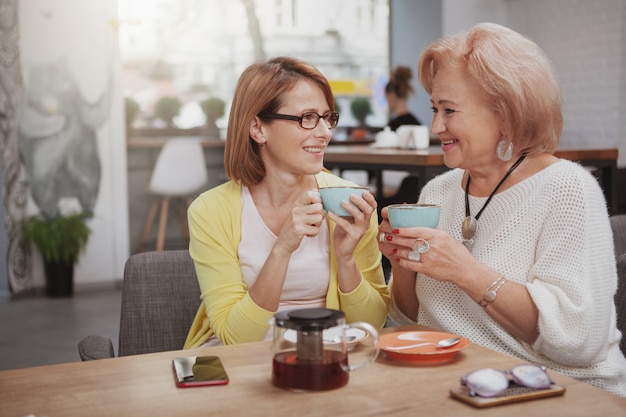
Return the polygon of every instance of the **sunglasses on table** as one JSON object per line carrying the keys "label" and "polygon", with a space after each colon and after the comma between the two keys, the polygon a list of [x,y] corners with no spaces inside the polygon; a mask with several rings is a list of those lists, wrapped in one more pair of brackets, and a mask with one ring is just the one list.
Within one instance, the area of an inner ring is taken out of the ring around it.
{"label": "sunglasses on table", "polygon": [[536,390],[550,388],[553,383],[546,371],[545,367],[529,364],[523,364],[506,371],[499,370],[492,368],[483,368],[471,372],[461,378],[461,385],[466,386],[469,390],[470,396],[478,396],[486,398],[496,397],[501,395],[511,388],[518,387],[524,387]]}

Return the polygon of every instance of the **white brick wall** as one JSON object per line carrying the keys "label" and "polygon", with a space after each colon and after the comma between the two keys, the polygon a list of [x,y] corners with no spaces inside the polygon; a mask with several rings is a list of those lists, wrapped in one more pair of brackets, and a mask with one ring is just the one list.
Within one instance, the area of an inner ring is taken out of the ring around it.
{"label": "white brick wall", "polygon": [[[561,144],[615,147],[620,148],[619,167],[626,167],[626,0],[500,0],[469,0],[473,13],[455,13],[457,6],[466,9],[470,7],[467,0],[444,0],[444,21],[452,22],[455,27],[468,28],[479,21],[490,20],[501,15],[492,9],[488,12],[481,12],[487,4],[492,8],[504,8],[506,18],[504,24],[528,36],[542,47],[553,62],[559,75],[563,92],[565,124]],[[464,15],[468,17],[463,26]],[[454,18],[445,15],[454,14]]]}

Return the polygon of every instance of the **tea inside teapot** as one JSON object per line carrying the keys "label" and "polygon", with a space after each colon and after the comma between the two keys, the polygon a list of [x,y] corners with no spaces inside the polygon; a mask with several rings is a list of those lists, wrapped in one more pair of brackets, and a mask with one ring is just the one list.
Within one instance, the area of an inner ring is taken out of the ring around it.
{"label": "tea inside teapot", "polygon": [[[325,390],[341,387],[348,382],[348,369],[346,343],[340,343],[330,346],[324,343],[323,334],[324,330],[338,326],[345,327],[345,315],[342,311],[320,308],[313,309],[303,309],[280,312],[275,315],[275,335],[272,383],[278,387],[295,390]],[[285,331],[290,329],[295,330],[296,334],[295,342],[284,337]],[[345,333],[341,336],[345,340]]]}
{"label": "tea inside teapot", "polygon": [[[367,366],[374,361],[380,351],[378,332],[373,326],[364,322],[345,323],[345,312],[324,308],[311,308],[279,312],[274,315],[274,353],[272,371],[272,383],[276,386],[285,389],[303,391],[326,390],[342,387],[348,383],[349,372]],[[348,330],[357,332],[369,347],[360,346],[352,364],[348,362]],[[330,342],[324,340],[325,334],[332,337]]]}

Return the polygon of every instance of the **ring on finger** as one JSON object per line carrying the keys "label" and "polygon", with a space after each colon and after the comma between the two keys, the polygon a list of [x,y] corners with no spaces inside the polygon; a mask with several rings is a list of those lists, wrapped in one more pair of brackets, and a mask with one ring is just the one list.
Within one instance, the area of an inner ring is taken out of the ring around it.
{"label": "ring on finger", "polygon": [[420,262],[421,258],[421,253],[418,251],[412,250],[414,251],[409,252],[408,257],[409,260],[416,262]]}
{"label": "ring on finger", "polygon": [[383,232],[381,232],[379,236],[379,242],[383,243],[385,242],[386,234]]}
{"label": "ring on finger", "polygon": [[413,241],[412,247],[412,251],[417,252],[421,254],[424,254],[428,252],[430,248],[429,242],[422,238],[418,238]]}

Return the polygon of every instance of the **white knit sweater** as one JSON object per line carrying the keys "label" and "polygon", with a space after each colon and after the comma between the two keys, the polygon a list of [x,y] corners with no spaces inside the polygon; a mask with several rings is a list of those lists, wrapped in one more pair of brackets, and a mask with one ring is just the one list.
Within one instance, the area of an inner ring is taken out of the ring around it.
{"label": "white knit sweater", "polygon": [[[451,283],[437,281],[421,274],[417,276],[416,291],[419,301],[418,323],[441,330],[462,335],[472,342],[554,370],[589,383],[626,398],[626,361],[619,348],[620,333],[616,327],[616,315],[613,298],[617,284],[616,264],[614,259],[612,235],[603,194],[595,178],[578,164],[562,160],[508,189],[495,195],[478,220],[472,255],[511,281],[525,285],[539,310],[539,337],[532,346],[513,338],[463,291]],[[454,169],[432,180],[424,187],[419,201],[441,204],[441,216],[438,228],[461,240],[461,225],[465,216],[464,193],[462,185],[463,170]],[[390,318],[398,324],[416,323],[401,313],[392,302]],[[486,201],[486,197],[469,197],[471,213],[477,213]]]}

